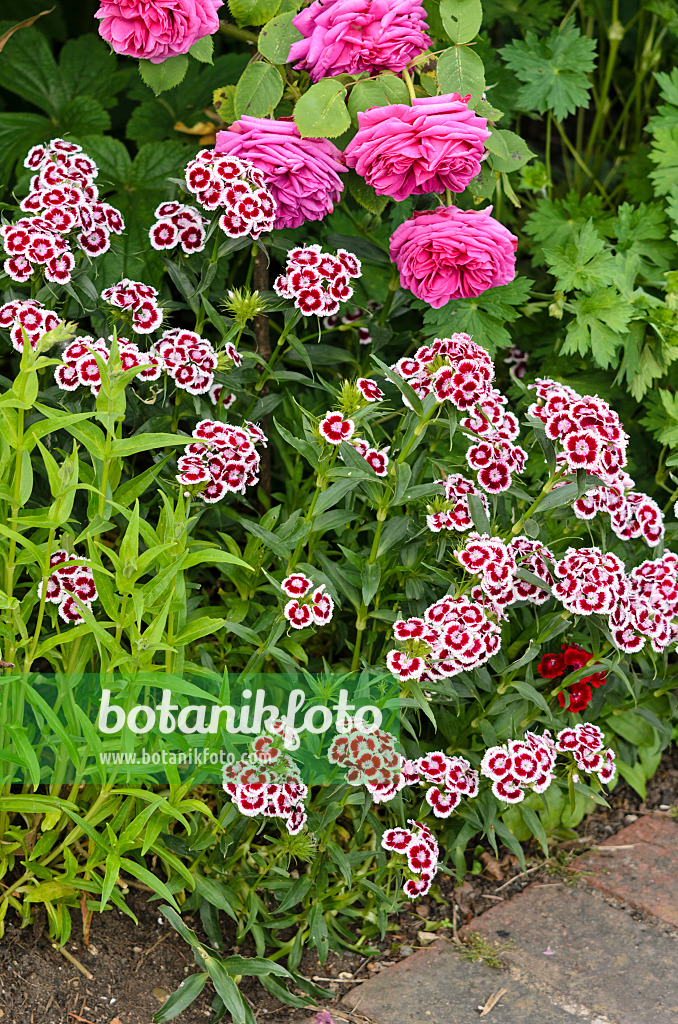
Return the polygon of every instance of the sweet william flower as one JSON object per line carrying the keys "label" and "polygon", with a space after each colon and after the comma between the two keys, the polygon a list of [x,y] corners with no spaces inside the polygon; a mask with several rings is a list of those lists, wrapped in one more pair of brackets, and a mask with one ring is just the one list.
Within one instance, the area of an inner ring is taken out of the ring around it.
{"label": "sweet william flower", "polygon": [[410,196],[442,192],[447,189],[459,194],[479,172],[484,150],[484,142],[489,136],[486,119],[478,116],[468,106],[469,98],[454,93],[441,96],[416,97],[411,105],[401,104],[372,108],[358,114],[359,130],[345,151],[346,162],[381,195],[388,195],[400,202]]}
{"label": "sweet william flower", "polygon": [[324,418],[319,424],[319,431],[323,439],[331,444],[338,445],[343,441],[348,441],[352,436],[355,429],[355,425],[351,419],[344,419],[340,412],[327,412]]}
{"label": "sweet william flower", "polygon": [[416,213],[397,228],[390,240],[390,255],[399,272],[402,286],[434,308],[440,308],[453,299],[476,297],[488,289],[507,284],[514,279],[517,238],[491,216],[491,206],[481,211],[471,210],[463,211],[453,207],[440,207],[434,211]]}
{"label": "sweet william flower", "polygon": [[217,32],[219,25],[217,12],[225,0],[102,0],[101,6],[94,16],[100,20],[99,31],[102,38],[108,42],[116,53],[136,58],[147,59],[157,64],[174,55],[187,53],[193,44],[203,37]]}
{"label": "sweet william flower", "polygon": [[346,73],[356,75],[366,71],[373,75],[385,71],[400,72],[413,59],[421,54],[431,42],[427,34],[426,12],[418,0],[317,0],[294,18],[292,23],[305,37],[292,45],[288,59],[298,70],[307,70],[313,82]]}

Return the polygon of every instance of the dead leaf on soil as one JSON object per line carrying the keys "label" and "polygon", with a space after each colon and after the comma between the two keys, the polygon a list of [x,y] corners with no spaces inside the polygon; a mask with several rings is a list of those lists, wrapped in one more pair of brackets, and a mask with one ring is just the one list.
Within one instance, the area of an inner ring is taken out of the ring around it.
{"label": "dead leaf on soil", "polygon": [[503,880],[505,876],[500,864],[494,856],[488,852],[483,852],[480,857],[480,860],[484,867],[484,873],[495,880]]}

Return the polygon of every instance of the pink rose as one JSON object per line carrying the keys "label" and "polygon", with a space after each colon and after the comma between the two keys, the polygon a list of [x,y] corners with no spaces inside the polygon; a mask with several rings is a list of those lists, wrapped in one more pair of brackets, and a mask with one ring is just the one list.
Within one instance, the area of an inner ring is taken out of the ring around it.
{"label": "pink rose", "polygon": [[490,215],[492,209],[462,211],[454,207],[440,207],[434,211],[416,213],[396,229],[391,238],[390,255],[399,270],[401,285],[436,309],[451,300],[478,296],[488,289],[509,283],[515,276],[515,253],[518,239]]}
{"label": "pink rose", "polygon": [[101,0],[101,5],[95,17],[101,19],[99,33],[117,53],[136,58],[148,59],[153,63],[160,63],[170,56],[187,53],[191,46],[202,37],[216,33],[219,26],[217,11],[223,4],[224,0]]}
{"label": "pink rose", "polygon": [[479,172],[485,141],[489,136],[486,119],[478,116],[468,106],[468,96],[464,99],[455,93],[450,95],[415,98],[411,106],[400,104],[374,108],[358,113],[359,130],[345,151],[346,164],[355,170],[381,195],[388,195],[399,201],[411,196],[443,191],[448,188],[454,192],[460,193]]}
{"label": "pink rose", "polygon": [[332,211],[335,203],[339,200],[344,186],[339,175],[346,172],[342,153],[333,143],[323,138],[302,138],[292,119],[272,120],[245,115],[217,136],[215,151],[239,157],[250,161],[264,173],[267,184],[278,205],[275,228],[295,228],[307,221],[319,220]]}
{"label": "pink rose", "polygon": [[293,23],[305,38],[293,44],[288,57],[290,62],[296,62],[295,67],[309,72],[312,81],[342,74],[377,73],[385,71],[399,72],[413,59],[421,54],[430,43],[427,30],[426,13],[419,0],[316,0],[293,19]]}

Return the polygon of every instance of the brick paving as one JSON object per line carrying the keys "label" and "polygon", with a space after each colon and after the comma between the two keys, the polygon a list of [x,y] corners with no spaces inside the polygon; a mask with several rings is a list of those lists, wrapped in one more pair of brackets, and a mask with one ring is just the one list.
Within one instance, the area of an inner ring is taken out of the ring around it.
{"label": "brick paving", "polygon": [[577,869],[592,873],[584,879],[603,892],[625,902],[678,928],[678,823],[661,815],[642,817],[615,835],[604,841],[598,851],[577,858]]}
{"label": "brick paving", "polygon": [[[342,1001],[343,1007],[376,1024],[470,1024],[481,1019],[491,1024],[614,1024],[678,1024],[678,940],[673,927],[678,924],[678,824],[672,820],[647,815],[610,838],[599,850],[576,859],[575,870],[588,872],[572,887],[562,883],[534,884],[482,914],[459,934],[476,932],[490,944],[512,944],[501,956],[506,968],[501,971],[463,958],[454,944],[442,939],[353,989]],[[483,1017],[479,1011],[502,988],[506,992]]]}

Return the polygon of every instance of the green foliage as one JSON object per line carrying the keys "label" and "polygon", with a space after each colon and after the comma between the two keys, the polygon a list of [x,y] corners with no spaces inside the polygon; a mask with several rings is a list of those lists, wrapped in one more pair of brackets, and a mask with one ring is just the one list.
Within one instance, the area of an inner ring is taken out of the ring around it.
{"label": "green foliage", "polygon": [[551,111],[557,120],[562,121],[579,107],[588,107],[591,85],[588,76],[595,66],[596,45],[594,41],[585,37],[572,20],[568,20],[558,29],[554,29],[546,39],[540,39],[534,31],[528,31],[524,40],[514,40],[500,51],[508,66],[523,84],[518,91],[518,103],[522,108],[542,114]]}
{"label": "green foliage", "polygon": [[[33,144],[51,139],[56,133],[86,135],[104,132],[112,126],[108,109],[117,103],[116,97],[128,79],[128,72],[118,70],[115,58],[101,39],[92,35],[71,39],[63,46],[57,63],[43,34],[36,28],[27,28],[13,34],[3,49],[0,64],[0,87],[18,94],[22,100],[39,109],[40,113],[0,111],[0,168],[3,180],[8,181],[15,164]],[[0,24],[0,35],[12,25],[3,20]]]}
{"label": "green foliage", "polygon": [[318,137],[335,138],[343,133],[350,125],[350,116],[345,104],[344,97],[345,87],[335,79],[323,79],[308,90],[295,105],[294,112],[295,122],[302,136],[314,138]]}
{"label": "green foliage", "polygon": [[274,110],[283,94],[283,82],[279,72],[270,64],[263,62],[256,62],[248,65],[237,84],[234,99],[234,110],[237,118],[246,115],[257,117],[269,116]]}

